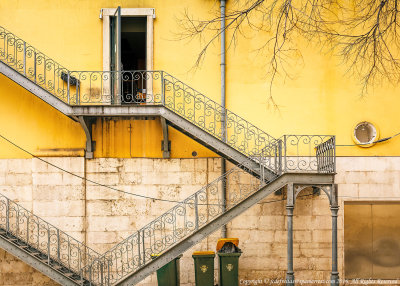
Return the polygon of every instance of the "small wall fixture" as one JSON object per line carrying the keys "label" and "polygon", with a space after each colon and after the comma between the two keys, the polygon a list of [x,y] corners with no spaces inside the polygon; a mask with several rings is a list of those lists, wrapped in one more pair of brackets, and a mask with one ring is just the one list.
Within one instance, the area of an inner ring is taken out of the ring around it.
{"label": "small wall fixture", "polygon": [[369,147],[373,146],[375,141],[379,140],[379,132],[375,125],[370,122],[366,121],[364,121],[359,123],[354,127],[353,134],[353,140],[358,146],[363,147]]}

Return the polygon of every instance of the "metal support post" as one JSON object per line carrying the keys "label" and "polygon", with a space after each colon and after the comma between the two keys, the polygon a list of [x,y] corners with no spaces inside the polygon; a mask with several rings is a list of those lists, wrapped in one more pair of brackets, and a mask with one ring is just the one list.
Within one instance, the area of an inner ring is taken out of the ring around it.
{"label": "metal support post", "polygon": [[198,207],[198,195],[199,194],[195,193],[195,199],[194,203],[195,211],[195,229],[198,230],[199,228],[199,222]]}
{"label": "metal support post", "polygon": [[169,133],[168,126],[167,122],[164,117],[160,117],[163,134],[163,139],[161,143],[161,149],[163,152],[163,158],[165,159],[170,158],[171,154],[171,143],[169,140]]}
{"label": "metal support post", "polygon": [[293,221],[294,199],[294,187],[292,183],[287,185],[287,203],[286,207],[287,213],[287,266],[286,281],[286,285],[292,286],[295,284],[294,281],[293,258]]}
{"label": "metal support post", "polygon": [[283,172],[285,172],[286,174],[287,168],[287,157],[286,159],[287,146],[286,135],[284,135],[283,138],[284,138],[283,145]]}
{"label": "metal support post", "polygon": [[86,141],[85,158],[88,159],[93,159],[95,147],[94,141],[93,143],[92,138],[92,125],[94,120],[95,119],[82,116],[78,116],[78,120],[82,127],[85,133],[86,137]]}
{"label": "metal support post", "polygon": [[278,164],[278,174],[281,175],[282,173],[282,140],[279,140],[278,143],[278,150],[279,152],[278,161],[279,159]]}
{"label": "metal support post", "polygon": [[36,81],[36,51],[34,51],[34,81],[36,84],[37,79]]}
{"label": "metal support post", "polygon": [[331,281],[331,285],[334,286],[339,286],[338,260],[337,241],[337,220],[339,207],[338,204],[338,188],[337,184],[332,184],[331,189],[331,205],[330,207],[332,215],[332,264]]}
{"label": "metal support post", "polygon": [[69,105],[71,103],[70,98],[70,73],[68,70],[67,81],[67,101]]}
{"label": "metal support post", "polygon": [[25,77],[26,75],[26,43],[24,40],[23,60],[23,73]]}
{"label": "metal support post", "polygon": [[[165,105],[165,86],[164,77],[164,73],[165,72],[161,71],[161,96],[162,102],[161,102],[164,107]],[[155,102],[155,99],[154,100]]]}
{"label": "metal support post", "polygon": [[287,214],[287,266],[286,281],[286,285],[294,285],[294,280],[293,259],[293,212],[294,206],[286,206]]}
{"label": "metal support post", "polygon": [[332,264],[331,281],[331,285],[334,286],[338,286],[339,284],[338,260],[337,253],[337,219],[339,206],[331,206],[332,220]]}

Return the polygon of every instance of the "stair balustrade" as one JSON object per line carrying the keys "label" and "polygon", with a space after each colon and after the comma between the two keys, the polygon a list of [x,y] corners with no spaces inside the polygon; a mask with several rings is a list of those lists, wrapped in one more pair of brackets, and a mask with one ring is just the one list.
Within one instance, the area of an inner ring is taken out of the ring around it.
{"label": "stair balustrade", "polygon": [[85,280],[82,274],[81,269],[86,265],[91,265],[101,255],[48,222],[35,215],[19,204],[0,193],[0,238],[13,243],[15,247],[21,248],[28,254],[45,263],[55,270],[67,276],[78,283],[83,283]]}
{"label": "stair balustrade", "polygon": [[[0,26],[0,61],[60,100],[71,106],[115,106],[162,106],[221,141],[250,159],[237,166],[187,198],[116,245],[102,255],[100,255],[5,197],[0,195],[0,235],[4,238],[10,237],[39,252],[49,265],[56,264],[61,265],[80,279],[92,285],[112,285],[148,265],[152,260],[152,254],[161,254],[156,259],[186,238],[198,232],[207,225],[227,214],[231,210],[285,173],[310,173],[335,174],[335,137],[328,135],[285,135],[279,138],[275,138],[241,117],[164,71],[70,71],[15,35]],[[255,173],[249,164],[255,162],[259,168],[258,178],[250,175]],[[226,200],[222,199],[223,185],[227,185],[228,193]]]}

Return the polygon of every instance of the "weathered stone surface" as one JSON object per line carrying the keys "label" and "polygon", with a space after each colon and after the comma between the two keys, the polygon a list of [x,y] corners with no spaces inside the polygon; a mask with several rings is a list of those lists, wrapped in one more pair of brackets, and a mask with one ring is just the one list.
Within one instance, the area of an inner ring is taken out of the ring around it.
{"label": "weathered stone surface", "polygon": [[[0,163],[0,193],[14,199],[66,232],[87,243],[99,252],[105,251],[176,204],[172,203],[143,199],[88,182],[65,173],[36,159],[2,159]],[[220,176],[220,158],[172,159],[128,158],[124,159],[108,158],[99,158],[86,161],[86,175],[89,179],[130,193],[164,199],[181,200],[192,194]],[[240,279],[284,279],[286,267],[287,235],[286,227],[287,222],[285,201],[267,202],[271,200],[281,200],[282,196],[271,195],[228,224],[228,235],[240,239],[240,248],[244,251],[240,260]],[[331,265],[331,214],[327,197],[322,191],[320,197],[316,195],[301,197],[297,200],[294,212],[294,266],[296,279],[328,279]],[[400,183],[400,158],[392,157],[379,158],[375,157],[338,158],[336,181],[339,185],[340,205],[338,222],[339,260],[339,269],[343,271],[343,202],[362,200],[392,200],[400,195],[398,187]],[[20,261],[0,250],[0,285],[57,285],[49,279]],[[181,261],[181,285],[194,286],[193,260],[190,254],[196,250],[214,250],[221,232],[218,230],[200,243],[186,252]],[[45,158],[52,163],[80,176],[84,176],[85,163],[83,158]],[[156,276],[152,274],[139,285],[156,285]],[[240,179],[240,185],[248,184],[253,178],[247,175]],[[238,182],[228,182],[228,192],[238,188]],[[300,196],[310,193],[304,190]],[[233,166],[228,162],[228,169]]]}

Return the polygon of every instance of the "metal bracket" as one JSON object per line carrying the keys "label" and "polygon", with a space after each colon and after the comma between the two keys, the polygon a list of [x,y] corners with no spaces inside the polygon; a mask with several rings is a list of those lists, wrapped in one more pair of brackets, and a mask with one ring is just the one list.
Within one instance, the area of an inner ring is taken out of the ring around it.
{"label": "metal bracket", "polygon": [[293,183],[289,183],[288,185],[287,183],[287,207],[294,207],[296,195],[295,194],[294,186]]}
{"label": "metal bracket", "polygon": [[163,134],[162,146],[161,150],[163,151],[163,158],[170,158],[171,146],[171,141],[170,143],[169,138],[168,125],[166,120],[164,117],[160,117],[161,121],[162,128]]}
{"label": "metal bracket", "polygon": [[[316,188],[317,189],[321,190],[328,196],[329,202],[331,207],[337,207],[338,205],[338,201],[337,184],[326,184],[328,185],[322,184],[317,184],[313,185],[313,184],[308,185],[302,184],[295,184],[294,186],[293,199],[293,203],[295,203],[295,201],[300,192],[305,189],[309,187],[313,187],[313,191],[314,193]],[[288,193],[288,202],[289,200],[289,191]]]}
{"label": "metal bracket", "polygon": [[78,118],[81,125],[85,133],[86,137],[86,145],[85,158],[90,159],[94,158],[93,157],[93,153],[95,149],[95,142],[92,141],[92,127],[94,119],[95,118],[80,116]]}

